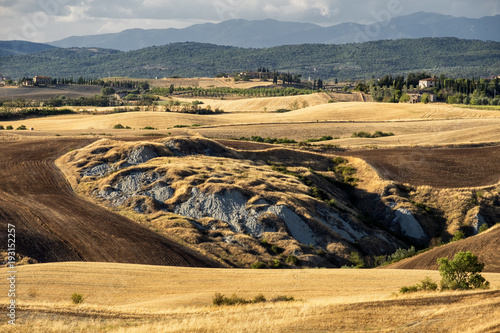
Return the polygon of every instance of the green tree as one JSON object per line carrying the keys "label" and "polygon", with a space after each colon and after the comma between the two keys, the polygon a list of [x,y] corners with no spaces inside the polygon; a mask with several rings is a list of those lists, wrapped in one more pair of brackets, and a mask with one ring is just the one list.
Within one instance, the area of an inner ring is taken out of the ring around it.
{"label": "green tree", "polygon": [[410,101],[410,96],[408,94],[404,93],[403,93],[400,99],[399,98],[400,103],[406,103]]}
{"label": "green tree", "polygon": [[426,104],[430,102],[430,95],[428,93],[424,93],[423,95],[422,93],[421,101],[422,103]]}
{"label": "green tree", "polygon": [[437,262],[439,265],[439,271],[442,278],[441,283],[442,289],[459,289],[464,290],[478,288],[488,288],[490,283],[483,278],[479,273],[484,269],[484,263],[479,262],[478,257],[469,251],[467,252],[459,252],[455,255],[453,260],[449,260],[448,258],[439,258]]}
{"label": "green tree", "polygon": [[115,89],[108,87],[101,89],[101,95],[107,96],[112,95],[116,93]]}

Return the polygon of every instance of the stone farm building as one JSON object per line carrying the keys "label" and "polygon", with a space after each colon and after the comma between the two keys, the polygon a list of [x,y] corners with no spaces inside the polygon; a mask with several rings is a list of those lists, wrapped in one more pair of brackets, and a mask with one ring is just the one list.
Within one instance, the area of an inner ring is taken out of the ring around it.
{"label": "stone farm building", "polygon": [[43,76],[35,76],[33,80],[34,84],[41,85],[47,85],[52,83],[52,79],[51,77]]}
{"label": "stone farm building", "polygon": [[[410,98],[409,103],[413,104],[416,103],[420,103],[424,92],[422,92],[420,93],[418,93],[408,94]],[[431,92],[425,92],[426,93],[429,95],[429,102],[437,102],[437,95]]]}
{"label": "stone farm building", "polygon": [[419,85],[420,89],[435,87],[438,85],[439,79],[432,78],[428,78],[419,81]]}

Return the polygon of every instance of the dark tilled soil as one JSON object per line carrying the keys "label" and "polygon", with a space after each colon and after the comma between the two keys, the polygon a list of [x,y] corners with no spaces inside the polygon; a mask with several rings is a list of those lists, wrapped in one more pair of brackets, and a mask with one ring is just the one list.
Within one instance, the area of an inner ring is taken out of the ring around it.
{"label": "dark tilled soil", "polygon": [[439,188],[454,188],[486,186],[495,184],[500,181],[500,146],[491,147],[457,148],[425,149],[421,148],[393,149],[383,149],[345,152],[338,154],[349,156],[359,157],[369,163],[379,174],[382,178],[402,183],[406,183],[417,186],[427,185]]}
{"label": "dark tilled soil", "polygon": [[78,139],[61,139],[57,140],[24,141],[3,143],[0,147],[0,220],[2,239],[2,244],[7,244],[7,230],[8,224],[14,225],[16,233],[16,251],[23,256],[28,256],[42,262],[78,261],[127,263],[140,264],[198,267],[221,267],[218,263],[153,232],[123,217],[87,201],[76,195],[55,164],[55,159],[72,149],[78,148],[90,144],[92,140]]}
{"label": "dark tilled soil", "polygon": [[432,270],[438,269],[437,259],[442,257],[453,258],[455,254],[461,251],[469,251],[478,256],[480,262],[485,263],[484,272],[500,273],[500,227],[497,226],[491,230],[472,237],[430,250],[414,257],[409,258],[388,266],[383,267],[390,269],[409,269]]}

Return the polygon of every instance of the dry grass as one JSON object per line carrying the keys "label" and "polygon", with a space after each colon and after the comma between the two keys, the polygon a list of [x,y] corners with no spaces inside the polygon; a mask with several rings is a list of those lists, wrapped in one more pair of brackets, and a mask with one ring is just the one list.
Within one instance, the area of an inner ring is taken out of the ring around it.
{"label": "dry grass", "polygon": [[[196,115],[160,112],[137,112],[103,115],[68,115],[8,122],[0,122],[1,126],[11,125],[15,128],[21,125],[35,128],[35,132],[1,131],[0,135],[8,134],[13,135],[73,135],[93,133],[107,133],[116,136],[135,136],[152,132],[141,130],[147,126],[157,128],[153,133],[161,135],[191,135],[197,133],[210,137],[223,138],[258,135],[264,137],[290,137],[298,141],[316,138],[327,135],[341,139],[323,143],[340,145],[344,147],[434,145],[498,142],[500,138],[497,130],[500,125],[500,113],[496,111],[470,110],[442,104],[414,105],[405,104],[359,103],[342,103],[324,104],[285,113],[226,113],[218,115]],[[258,110],[266,105],[271,112],[274,106],[289,103],[284,101],[304,98],[323,99],[321,94],[309,96],[266,98],[236,101],[218,101],[222,103],[232,103],[234,110]],[[396,136],[373,139],[351,138],[352,132],[365,131],[372,133],[376,131],[393,132]],[[115,124],[132,127],[132,130],[113,130]],[[175,125],[187,125],[187,128],[175,129]],[[195,124],[203,127],[190,127]]]}
{"label": "dry grass", "polygon": [[[427,276],[437,280],[437,271],[371,270],[234,270],[196,269],[97,263],[60,263],[25,266],[18,268],[18,312],[20,316],[15,332],[61,332],[75,331],[96,332],[248,332],[359,331],[370,330],[378,332],[399,331],[493,332],[499,324],[499,295],[495,288],[500,284],[500,274],[483,274],[494,286],[490,292],[444,293],[420,293],[409,296],[394,296],[401,286],[414,284]],[[210,306],[214,293],[233,294],[249,299],[262,292],[268,298],[278,295],[292,296],[300,300],[290,303],[272,303],[216,308]],[[86,300],[79,306],[71,304],[70,295],[75,292],[83,294]],[[3,323],[2,332],[14,332]],[[6,303],[6,293],[2,292],[0,302]],[[2,278],[7,273],[2,269]]]}
{"label": "dry grass", "polygon": [[[206,105],[210,105],[213,109],[218,108],[223,110],[226,112],[274,112],[281,109],[290,110],[296,110],[319,105],[327,104],[331,97],[325,93],[319,93],[315,94],[298,96],[276,97],[256,98],[252,98],[233,100],[198,99]],[[190,102],[195,99],[190,99],[188,100],[181,100]]]}

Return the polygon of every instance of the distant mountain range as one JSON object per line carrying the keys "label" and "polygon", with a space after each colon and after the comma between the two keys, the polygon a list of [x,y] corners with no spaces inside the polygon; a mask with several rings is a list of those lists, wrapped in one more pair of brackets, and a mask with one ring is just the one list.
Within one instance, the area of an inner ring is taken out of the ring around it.
{"label": "distant mountain range", "polygon": [[454,37],[462,39],[470,39],[500,41],[500,15],[484,17],[479,19],[461,18],[433,13],[419,12],[414,14],[394,18],[389,21],[384,21],[367,25],[352,23],[344,23],[328,27],[324,27],[314,24],[283,22],[268,19],[256,21],[238,20],[230,20],[215,24],[210,23],[194,25],[183,29],[132,29],[123,31],[119,33],[71,37],[49,43],[53,46],[66,48],[71,47],[98,47],[124,51],[135,50],[151,46],[157,46],[180,42],[198,42],[229,46],[259,48],[310,43],[329,44],[340,44],[364,42],[377,40],[431,37]]}

